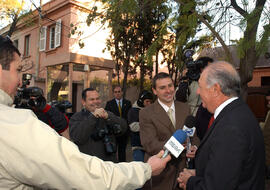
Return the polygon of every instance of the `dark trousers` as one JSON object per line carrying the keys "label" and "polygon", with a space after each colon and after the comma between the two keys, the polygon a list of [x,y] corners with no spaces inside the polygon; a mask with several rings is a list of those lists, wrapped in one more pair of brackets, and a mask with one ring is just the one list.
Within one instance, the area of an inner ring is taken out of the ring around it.
{"label": "dark trousers", "polygon": [[128,139],[128,133],[127,133],[122,136],[116,138],[117,145],[118,157],[118,161],[121,162],[126,162],[126,150]]}

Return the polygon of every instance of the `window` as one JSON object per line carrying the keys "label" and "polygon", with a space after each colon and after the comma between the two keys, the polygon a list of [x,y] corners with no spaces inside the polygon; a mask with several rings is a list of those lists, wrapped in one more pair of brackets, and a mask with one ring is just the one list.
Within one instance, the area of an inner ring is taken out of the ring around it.
{"label": "window", "polygon": [[30,35],[29,35],[25,36],[24,53],[25,58],[26,57],[30,55],[30,51],[29,53],[30,47]]}
{"label": "window", "polygon": [[57,20],[55,25],[53,25],[49,28],[50,32],[49,47],[51,49],[53,49],[60,46],[61,42],[61,19]]}
{"label": "window", "polygon": [[60,46],[61,42],[61,19],[59,19],[58,21],[57,19],[55,30],[56,28],[55,39],[55,46],[58,47]]}
{"label": "window", "polygon": [[49,40],[50,44],[49,42],[50,46],[49,44],[50,49],[54,49],[55,47],[55,26],[51,26],[50,29],[50,42]]}
{"label": "window", "polygon": [[41,26],[40,35],[39,50],[42,51],[46,50],[46,42],[47,28],[48,27],[44,26],[42,28]]}
{"label": "window", "polygon": [[270,86],[270,77],[266,76],[262,76],[264,77],[261,77],[261,86]]}
{"label": "window", "polygon": [[13,44],[18,50],[18,40],[14,40],[13,43]]}

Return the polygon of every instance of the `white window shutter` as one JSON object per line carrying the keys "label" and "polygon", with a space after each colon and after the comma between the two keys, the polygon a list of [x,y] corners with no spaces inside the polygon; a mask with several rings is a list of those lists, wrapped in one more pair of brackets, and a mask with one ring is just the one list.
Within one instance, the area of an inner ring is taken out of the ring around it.
{"label": "white window shutter", "polygon": [[55,47],[59,47],[61,44],[61,19],[60,19],[56,21],[55,32]]}
{"label": "white window shutter", "polygon": [[46,48],[46,37],[47,33],[46,35],[47,29],[46,25],[45,27],[44,25],[42,28],[41,26],[40,34],[40,38],[39,49],[40,51],[44,51]]}
{"label": "white window shutter", "polygon": [[52,28],[50,26],[49,33],[50,31],[49,36],[49,49],[51,49],[51,44],[52,38],[51,40],[52,36]]}

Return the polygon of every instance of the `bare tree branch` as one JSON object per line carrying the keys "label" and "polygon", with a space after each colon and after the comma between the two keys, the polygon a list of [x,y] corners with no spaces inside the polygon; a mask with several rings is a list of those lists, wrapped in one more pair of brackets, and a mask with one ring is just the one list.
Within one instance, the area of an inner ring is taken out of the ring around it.
{"label": "bare tree branch", "polygon": [[247,12],[240,7],[238,5],[236,1],[237,0],[231,0],[231,4],[238,13],[241,14],[245,19],[248,15],[248,12]]}
{"label": "bare tree branch", "polygon": [[201,22],[205,24],[217,39],[218,39],[222,46],[228,59],[228,61],[232,63],[232,56],[229,50],[229,49],[222,38],[219,34],[219,33],[215,31],[215,30],[208,22],[203,16],[196,13],[196,14]]}

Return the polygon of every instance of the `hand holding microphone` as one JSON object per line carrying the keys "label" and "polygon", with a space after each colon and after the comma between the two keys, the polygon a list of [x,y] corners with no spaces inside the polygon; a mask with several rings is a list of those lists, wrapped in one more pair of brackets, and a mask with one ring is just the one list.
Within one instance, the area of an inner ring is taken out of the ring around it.
{"label": "hand holding microphone", "polygon": [[152,176],[154,176],[158,175],[163,171],[166,166],[167,162],[171,160],[171,156],[170,155],[163,159],[162,156],[163,154],[164,156],[164,150],[161,150],[158,154],[153,156],[148,159],[147,163],[151,166],[152,172]]}

